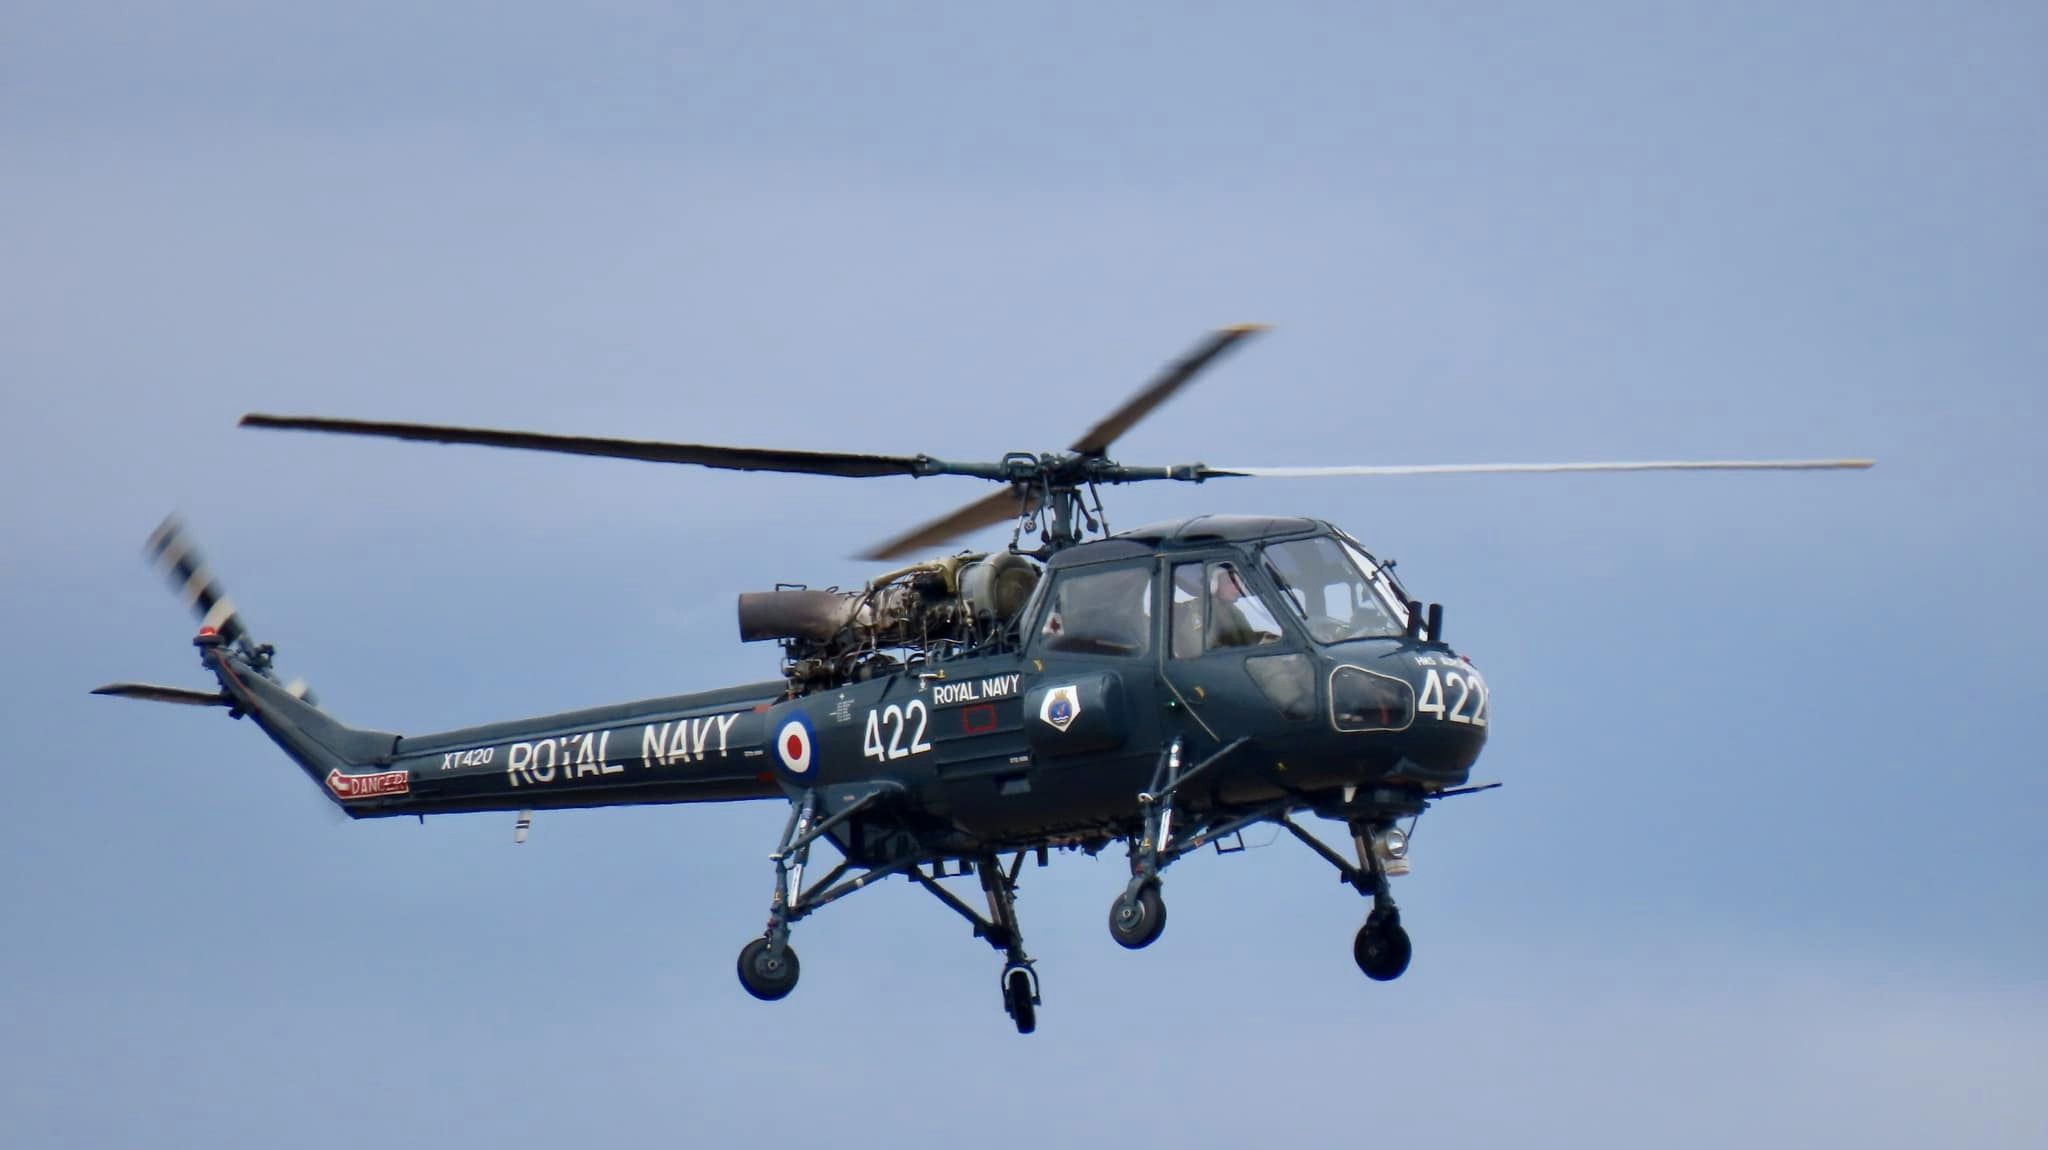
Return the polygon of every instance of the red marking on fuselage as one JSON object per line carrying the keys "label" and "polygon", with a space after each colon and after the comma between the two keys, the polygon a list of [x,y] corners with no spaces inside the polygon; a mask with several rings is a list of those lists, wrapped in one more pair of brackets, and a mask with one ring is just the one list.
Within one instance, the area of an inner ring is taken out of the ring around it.
{"label": "red marking on fuselage", "polygon": [[346,775],[337,770],[331,770],[325,781],[330,790],[339,798],[352,799],[409,793],[409,772],[403,769],[364,775]]}
{"label": "red marking on fuselage", "polygon": [[964,734],[972,736],[993,731],[998,727],[997,711],[993,704],[983,703],[965,707],[960,710],[962,729]]}

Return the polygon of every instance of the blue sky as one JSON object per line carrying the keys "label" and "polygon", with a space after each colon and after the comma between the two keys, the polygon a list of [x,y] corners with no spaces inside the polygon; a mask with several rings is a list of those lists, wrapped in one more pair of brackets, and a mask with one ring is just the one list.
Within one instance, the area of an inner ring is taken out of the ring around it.
{"label": "blue sky", "polygon": [[[18,739],[0,877],[0,1115],[20,1145],[727,1144],[769,1136],[1005,1146],[1167,1136],[1190,1145],[1426,1138],[1441,1145],[2038,1144],[2048,1063],[2048,785],[2033,720],[2043,688],[2042,376],[2048,365],[2048,24],[2034,5],[1086,5],[581,6],[357,4],[329,12],[271,5],[71,5],[11,11],[0,47],[0,462],[4,728]],[[1477,772],[1508,786],[1431,812],[1398,892],[1418,950],[1403,981],[1367,984],[1347,955],[1364,904],[1291,842],[1173,870],[1168,935],[1142,955],[1116,949],[1102,923],[1121,866],[1070,858],[1028,875],[1020,910],[1046,985],[1040,1033],[1019,1040],[998,1007],[995,956],[907,884],[869,891],[799,926],[803,987],[772,1007],[743,996],[731,960],[764,917],[776,805],[545,814],[516,849],[508,816],[349,825],[246,724],[86,696],[109,678],[197,682],[186,617],[139,560],[139,541],[166,510],[184,511],[255,631],[346,720],[408,732],[766,677],[774,652],[735,642],[732,596],[782,580],[852,583],[855,551],[979,492],[942,481],[833,482],[236,431],[244,410],[431,420],[654,438],[965,456],[1061,445],[1209,327],[1253,319],[1277,325],[1119,445],[1126,461],[1241,465],[1872,454],[1872,473],[1294,480],[1116,493],[1115,524],[1221,509],[1323,515],[1394,557],[1494,685],[1495,734]]]}

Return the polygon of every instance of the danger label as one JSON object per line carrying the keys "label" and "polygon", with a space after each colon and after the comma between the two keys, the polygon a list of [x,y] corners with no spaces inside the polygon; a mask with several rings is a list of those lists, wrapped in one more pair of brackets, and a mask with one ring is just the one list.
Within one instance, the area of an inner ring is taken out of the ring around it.
{"label": "danger label", "polygon": [[401,769],[364,775],[346,775],[337,770],[332,770],[326,779],[327,786],[340,799],[355,799],[409,793],[409,772]]}

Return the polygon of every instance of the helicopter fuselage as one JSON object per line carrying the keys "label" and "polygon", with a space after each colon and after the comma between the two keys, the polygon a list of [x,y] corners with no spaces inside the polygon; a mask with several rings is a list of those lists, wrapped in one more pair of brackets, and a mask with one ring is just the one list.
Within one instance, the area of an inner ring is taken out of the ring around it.
{"label": "helicopter fuselage", "polygon": [[[1327,525],[1308,520],[1204,517],[1071,548],[1054,556],[1007,642],[989,651],[911,660],[891,671],[798,695],[778,681],[419,737],[395,737],[376,761],[338,769],[307,761],[342,806],[357,817],[827,795],[846,797],[885,787],[890,800],[832,835],[853,861],[870,866],[905,853],[952,858],[1041,845],[1095,846],[1130,834],[1140,799],[1170,748],[1188,765],[1222,752],[1210,769],[1176,794],[1175,806],[1191,819],[1273,803],[1348,819],[1380,821],[1417,812],[1432,794],[1464,784],[1487,735],[1491,694],[1481,673],[1407,614],[1416,609],[1376,567],[1303,577],[1300,559],[1364,554]],[[1236,584],[1237,635],[1225,635],[1216,587]],[[1326,612],[1349,611],[1386,633],[1331,638],[1344,625]]]}

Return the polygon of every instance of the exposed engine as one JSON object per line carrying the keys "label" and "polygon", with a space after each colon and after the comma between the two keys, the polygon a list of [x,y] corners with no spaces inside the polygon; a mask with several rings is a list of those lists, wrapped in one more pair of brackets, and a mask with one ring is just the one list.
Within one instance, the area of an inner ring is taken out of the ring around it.
{"label": "exposed engine", "polygon": [[1038,584],[1042,572],[1035,562],[1013,552],[988,554],[964,553],[887,572],[856,591],[779,586],[776,591],[742,593],[737,606],[742,641],[780,640],[784,650],[784,672],[795,695],[891,672],[911,660],[933,661],[1015,642],[1015,622]]}

